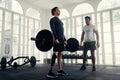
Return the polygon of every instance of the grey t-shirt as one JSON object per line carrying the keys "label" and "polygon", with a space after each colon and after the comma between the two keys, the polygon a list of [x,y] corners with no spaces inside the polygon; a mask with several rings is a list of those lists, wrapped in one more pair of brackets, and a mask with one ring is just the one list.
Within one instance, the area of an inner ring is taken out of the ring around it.
{"label": "grey t-shirt", "polygon": [[83,30],[84,33],[85,31],[84,42],[88,42],[95,41],[95,34],[94,34],[96,30],[97,32],[97,29],[94,25],[90,24],[91,25],[85,25],[82,30]]}

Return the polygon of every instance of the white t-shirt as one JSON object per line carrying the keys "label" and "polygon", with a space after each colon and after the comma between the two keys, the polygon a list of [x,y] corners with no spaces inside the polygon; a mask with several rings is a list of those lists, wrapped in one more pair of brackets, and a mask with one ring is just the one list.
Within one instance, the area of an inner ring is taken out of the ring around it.
{"label": "white t-shirt", "polygon": [[85,25],[82,30],[84,31],[82,32],[85,32],[84,38],[84,42],[88,42],[95,41],[95,34],[94,34],[96,30],[97,32],[97,29],[94,25],[90,24],[91,25]]}

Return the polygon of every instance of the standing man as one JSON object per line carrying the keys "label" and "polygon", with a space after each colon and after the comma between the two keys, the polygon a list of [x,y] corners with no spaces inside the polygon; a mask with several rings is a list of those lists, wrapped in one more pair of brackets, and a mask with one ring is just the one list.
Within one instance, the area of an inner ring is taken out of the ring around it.
{"label": "standing man", "polygon": [[65,38],[64,33],[63,22],[59,19],[60,11],[58,7],[54,7],[51,11],[52,16],[53,14],[53,18],[51,18],[50,22],[50,26],[53,33],[53,35],[55,39],[54,45],[53,48],[53,53],[51,61],[51,67],[47,75],[47,77],[52,78],[56,78],[57,77],[52,71],[53,67],[55,63],[55,59],[57,58],[58,66],[58,73],[56,74],[61,75],[65,75],[67,74],[63,71],[62,66],[62,53],[64,50],[64,45],[68,44],[67,43],[66,39]]}
{"label": "standing man", "polygon": [[[95,55],[96,43],[97,45],[98,49],[100,45],[99,42],[99,36],[97,28],[93,25],[91,23],[91,18],[88,16],[86,16],[85,19],[86,25],[83,27],[82,32],[80,46],[84,46],[83,55],[84,55],[83,60],[83,64],[81,68],[79,69],[81,70],[85,70],[86,68],[86,61],[87,51],[90,50],[91,51],[92,61],[93,66],[92,67],[92,71],[96,71],[95,62]],[[95,39],[95,33],[96,35],[97,42]],[[83,42],[84,40],[84,44]]]}

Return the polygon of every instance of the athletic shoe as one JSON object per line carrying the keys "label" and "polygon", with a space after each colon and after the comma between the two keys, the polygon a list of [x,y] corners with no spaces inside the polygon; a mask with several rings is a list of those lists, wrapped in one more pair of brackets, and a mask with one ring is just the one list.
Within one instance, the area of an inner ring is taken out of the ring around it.
{"label": "athletic shoe", "polygon": [[94,65],[92,68],[92,71],[96,71],[96,67]]}
{"label": "athletic shoe", "polygon": [[59,76],[56,76],[52,71],[48,71],[50,72],[46,75],[46,77],[51,78],[57,78]]}
{"label": "athletic shoe", "polygon": [[69,75],[66,73],[62,70],[61,70],[59,71],[58,71],[57,75],[62,76]]}
{"label": "athletic shoe", "polygon": [[81,70],[85,70],[86,68],[85,64],[84,66],[83,64],[80,69]]}

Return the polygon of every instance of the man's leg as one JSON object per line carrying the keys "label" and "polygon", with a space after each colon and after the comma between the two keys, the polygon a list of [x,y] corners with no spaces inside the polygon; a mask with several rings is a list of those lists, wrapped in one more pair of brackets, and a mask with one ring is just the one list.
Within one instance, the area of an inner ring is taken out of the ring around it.
{"label": "man's leg", "polygon": [[61,76],[68,75],[68,74],[63,71],[62,66],[62,52],[59,52],[58,55],[58,73],[57,74]]}
{"label": "man's leg", "polygon": [[51,66],[49,71],[47,75],[48,78],[57,78],[57,77],[52,71],[53,67],[55,63],[55,61],[57,57],[55,53],[53,53],[51,61]]}
{"label": "man's leg", "polygon": [[58,59],[57,63],[58,61],[58,71],[62,70],[62,52],[58,52],[57,61]]}
{"label": "man's leg", "polygon": [[52,56],[51,62],[51,66],[50,70],[51,72],[55,63],[55,61],[57,57],[55,53],[55,51]]}
{"label": "man's leg", "polygon": [[83,53],[83,64],[81,68],[79,69],[81,70],[85,70],[86,69],[86,65],[87,53],[88,50],[84,50]]}
{"label": "man's leg", "polygon": [[87,50],[83,51],[83,65],[86,65],[87,55]]}
{"label": "man's leg", "polygon": [[92,70],[95,71],[96,70],[95,65],[95,50],[91,50],[92,62],[93,66]]}

